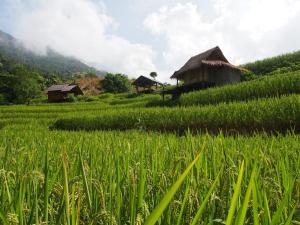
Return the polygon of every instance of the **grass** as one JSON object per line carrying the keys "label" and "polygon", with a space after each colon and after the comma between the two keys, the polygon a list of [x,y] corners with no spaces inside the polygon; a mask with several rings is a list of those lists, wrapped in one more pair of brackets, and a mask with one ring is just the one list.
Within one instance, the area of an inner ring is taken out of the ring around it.
{"label": "grass", "polygon": [[[259,222],[263,223],[267,216],[265,208],[267,203],[271,219],[285,223],[293,212],[292,221],[299,221],[300,165],[299,136],[292,134],[277,137],[260,134],[249,137],[225,137],[221,134],[216,136],[202,135],[193,136],[189,134],[179,138],[175,135],[138,132],[139,131],[121,132],[66,132],[41,130],[37,131],[32,129],[24,133],[19,132],[23,125],[5,127],[0,133],[1,161],[0,212],[10,225],[17,219],[24,224],[41,223],[46,221],[46,212],[48,212],[48,224],[67,224],[67,221],[78,221],[82,224],[120,224],[126,224],[128,220],[133,224],[144,224],[154,210],[166,196],[172,185],[181,179],[182,185],[177,187],[164,211],[160,210],[157,224],[176,224],[180,218],[180,224],[191,224],[196,217],[196,224],[205,224],[223,222],[228,218],[230,209],[233,203],[237,213],[232,216],[232,221],[238,221],[240,212],[247,206],[249,213],[245,214],[245,224],[252,224],[254,220],[252,213],[254,209],[250,203],[245,206],[244,202],[253,201],[253,195],[249,197],[247,184],[252,183],[251,173],[256,166],[258,172],[254,180],[257,191],[256,208]],[[180,177],[202,148],[202,156],[183,181]],[[45,195],[45,183],[47,179],[48,194]],[[244,167],[243,177],[238,176],[241,171]],[[46,166],[44,158],[49,158]],[[47,198],[48,205],[43,204]],[[185,201],[184,208],[180,205]]]}
{"label": "grass", "polygon": [[178,108],[163,108],[115,110],[109,110],[105,113],[101,113],[100,116],[84,114],[79,117],[75,117],[58,119],[51,128],[66,130],[118,130],[135,129],[165,131],[171,131],[182,132],[186,130],[208,132],[230,131],[245,133],[260,131],[275,132],[290,130],[299,131],[300,117],[300,99],[298,95],[279,98],[273,98],[236,103],[224,104],[220,104],[216,106]]}
{"label": "grass", "polygon": [[300,94],[300,71],[287,74],[282,74],[275,76],[267,77],[263,77],[263,78],[231,85],[227,85],[222,87],[211,88],[204,90],[187,93],[182,95],[179,100],[179,104],[184,106],[216,104],[224,102],[228,102],[243,101],[254,99],[276,97],[284,95],[293,94]]}

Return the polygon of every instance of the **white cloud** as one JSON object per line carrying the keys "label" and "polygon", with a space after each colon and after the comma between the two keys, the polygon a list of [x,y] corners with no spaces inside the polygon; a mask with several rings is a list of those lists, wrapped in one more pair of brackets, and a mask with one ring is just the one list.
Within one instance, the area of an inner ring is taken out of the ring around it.
{"label": "white cloud", "polygon": [[163,56],[165,61],[173,71],[177,69],[185,63],[188,58],[212,47],[219,45],[230,61],[237,64],[300,49],[300,42],[298,41],[300,36],[300,1],[296,0],[250,0],[246,1],[234,0],[214,0],[209,3],[212,5],[211,17],[206,13],[200,5],[191,2],[187,3],[178,3],[172,7],[163,6],[157,11],[148,15],[144,22],[144,26],[155,36],[163,37],[166,41],[166,48],[163,52]]}
{"label": "white cloud", "polygon": [[153,60],[155,54],[151,47],[146,45],[133,43],[121,37],[109,34],[113,29],[117,29],[118,25],[116,21],[107,14],[102,2],[91,0],[27,0],[25,3],[18,0],[10,1],[10,8],[15,16],[14,33],[17,37],[24,41],[28,47],[33,48],[40,51],[45,50],[48,46],[58,52],[63,54],[77,57],[85,62],[97,65],[99,69],[104,69],[115,72],[120,72],[132,75],[139,75],[156,69]]}

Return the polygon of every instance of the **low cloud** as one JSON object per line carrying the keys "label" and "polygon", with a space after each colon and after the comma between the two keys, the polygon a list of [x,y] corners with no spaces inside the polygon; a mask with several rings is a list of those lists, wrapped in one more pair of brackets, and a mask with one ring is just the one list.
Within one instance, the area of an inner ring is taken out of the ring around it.
{"label": "low cloud", "polygon": [[107,14],[103,3],[91,0],[29,0],[25,1],[11,0],[9,2],[11,12],[15,15],[13,23],[13,32],[15,36],[23,41],[27,47],[36,51],[42,54],[49,47],[62,54],[76,57],[87,63],[95,66],[99,69],[103,69],[115,72],[120,72],[136,76],[156,69],[153,60],[155,54],[151,47],[146,45],[133,43],[123,38],[110,33],[113,29],[117,29],[118,23],[111,17]]}
{"label": "low cloud", "polygon": [[148,15],[144,22],[144,26],[155,36],[165,39],[166,47],[162,54],[166,64],[171,65],[171,69],[176,70],[192,56],[217,45],[221,47],[225,54],[231,62],[237,64],[300,49],[300,26],[296,24],[300,24],[300,2],[297,0],[251,0],[247,1],[231,0],[214,0],[207,4],[212,4],[210,15],[203,11],[201,5],[192,2],[175,4],[172,7],[168,6],[161,7],[158,11]]}

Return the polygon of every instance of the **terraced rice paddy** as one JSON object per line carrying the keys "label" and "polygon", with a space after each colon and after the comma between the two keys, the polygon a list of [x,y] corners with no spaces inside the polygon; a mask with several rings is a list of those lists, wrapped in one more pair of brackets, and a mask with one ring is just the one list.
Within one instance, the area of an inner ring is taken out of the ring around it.
{"label": "terraced rice paddy", "polygon": [[[147,100],[131,99],[120,100],[114,105],[108,101],[85,103],[30,106],[12,106],[0,107],[0,124],[6,124],[0,131],[0,224],[121,224],[158,224],[162,225],[173,224],[300,224],[300,137],[296,131],[299,125],[300,111],[298,94],[280,97],[228,104],[222,103],[215,106],[176,108],[143,108]],[[198,133],[192,133],[186,128],[199,127],[207,123],[203,128],[222,128],[219,124],[234,124],[234,136],[220,132],[211,135],[203,129]],[[265,128],[243,136],[237,129],[251,127],[256,123]],[[79,131],[48,130],[55,123],[67,129]],[[280,133],[269,133],[267,127],[279,128]],[[93,131],[81,131],[92,124],[98,127]],[[123,125],[133,130],[119,131]],[[186,126],[179,135],[176,129]],[[164,129],[146,129],[152,126]],[[175,129],[165,129],[169,126]],[[106,123],[106,130],[102,130]]]}

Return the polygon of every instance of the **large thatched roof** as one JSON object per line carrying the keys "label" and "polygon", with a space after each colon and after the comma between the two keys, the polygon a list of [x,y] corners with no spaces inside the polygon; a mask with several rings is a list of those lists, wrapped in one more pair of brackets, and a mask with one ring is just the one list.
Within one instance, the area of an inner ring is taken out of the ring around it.
{"label": "large thatched roof", "polygon": [[157,84],[161,85],[163,84],[157,81],[144,76],[141,76],[137,78],[132,84],[133,85],[141,87],[146,87],[153,86]]}
{"label": "large thatched roof", "polygon": [[180,78],[187,72],[193,70],[198,69],[204,65],[210,67],[219,67],[223,66],[228,67],[235,70],[239,70],[239,68],[238,67],[231,64],[230,64],[223,54],[220,48],[217,46],[191,58],[188,61],[182,68],[174,73],[171,77],[172,78]]}

